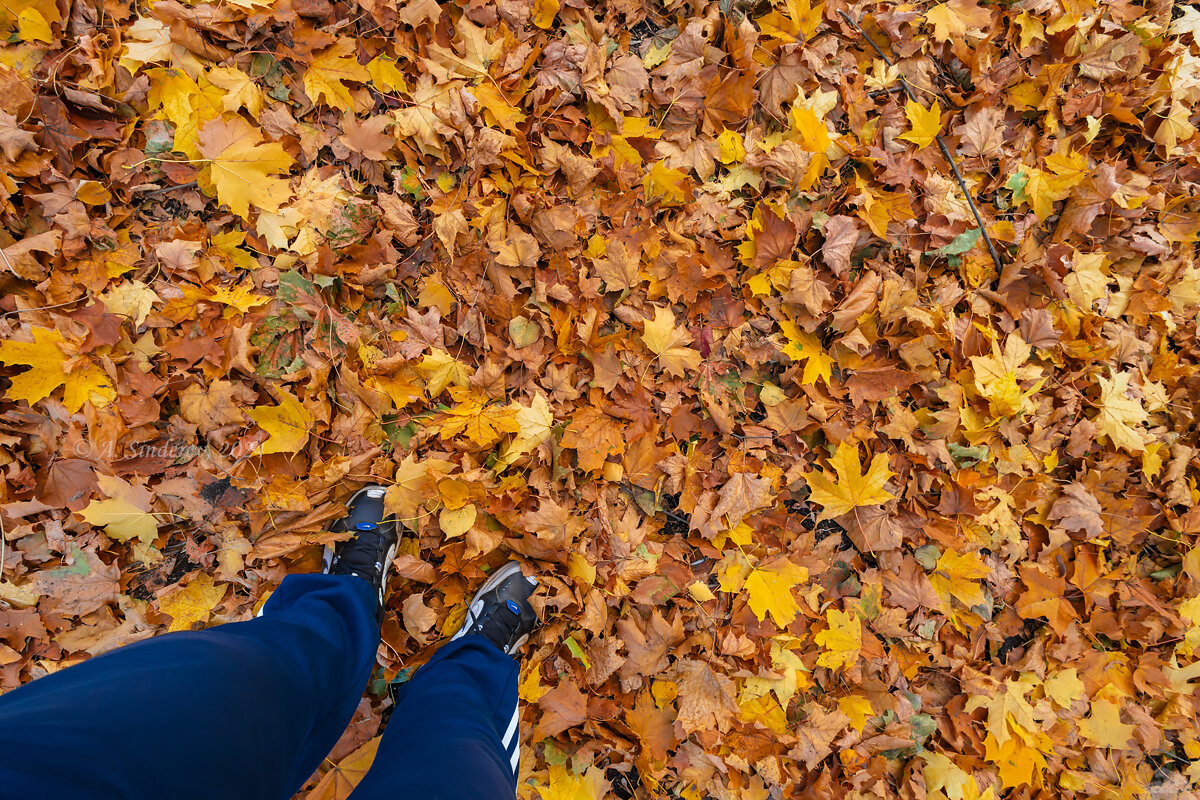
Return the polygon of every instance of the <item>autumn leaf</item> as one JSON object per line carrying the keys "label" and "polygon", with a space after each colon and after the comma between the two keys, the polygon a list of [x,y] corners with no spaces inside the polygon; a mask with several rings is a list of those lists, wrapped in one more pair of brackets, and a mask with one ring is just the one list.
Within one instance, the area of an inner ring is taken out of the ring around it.
{"label": "autumn leaf", "polygon": [[525,454],[529,453],[550,437],[554,422],[553,414],[544,395],[538,393],[530,402],[528,406],[517,405],[514,410],[518,429],[513,439],[506,444],[496,459],[495,464],[496,470],[502,470]]}
{"label": "autumn leaf", "polygon": [[941,111],[938,101],[934,101],[931,108],[927,109],[914,100],[909,100],[905,107],[905,113],[911,125],[911,130],[902,134],[898,138],[914,143],[920,148],[926,147],[933,143],[940,132],[941,126]]}
{"label": "autumn leaf", "polygon": [[934,38],[941,42],[964,39],[969,32],[982,30],[991,23],[991,15],[988,9],[979,6],[976,0],[952,0],[947,3],[942,3],[932,7],[925,14],[926,21],[934,26]]}
{"label": "autumn leaf", "polygon": [[258,406],[244,411],[257,425],[269,434],[269,438],[260,447],[258,452],[264,455],[275,453],[294,453],[301,449],[308,440],[314,417],[300,402],[287,392],[278,392],[279,404],[275,406]]}
{"label": "autumn leaf", "polygon": [[509,406],[490,404],[466,388],[453,386],[450,393],[457,403],[447,412],[448,418],[440,427],[439,436],[445,440],[461,434],[479,447],[487,447],[498,441],[506,433],[518,433],[521,429],[517,410]]}
{"label": "autumn leaf", "polygon": [[1134,725],[1120,722],[1120,705],[1108,699],[1094,699],[1091,704],[1090,716],[1079,721],[1079,733],[1096,747],[1115,749],[1125,749],[1129,745],[1135,729]]}
{"label": "autumn leaf", "polygon": [[77,412],[88,402],[97,407],[105,407],[117,396],[111,380],[99,366],[86,361],[72,363],[67,361],[64,349],[66,341],[58,331],[35,327],[31,329],[33,342],[7,340],[0,343],[0,361],[12,365],[27,366],[31,368],[10,378],[11,385],[5,394],[13,400],[23,400],[32,405],[48,397],[59,387],[64,387],[63,402],[68,411]]}
{"label": "autumn leaf", "polygon": [[746,580],[744,587],[750,608],[759,620],[765,620],[768,614],[780,628],[785,628],[794,620],[800,610],[791,590],[796,586],[808,580],[808,571],[789,562],[784,562],[780,565],[752,570]]}
{"label": "autumn leaf", "polygon": [[648,200],[660,200],[670,203],[682,203],[688,199],[689,191],[686,185],[687,175],[679,169],[667,167],[660,161],[654,163],[646,174],[643,182]]}
{"label": "autumn leaf", "polygon": [[827,628],[815,634],[814,641],[824,649],[817,661],[817,665],[836,670],[849,668],[857,662],[862,644],[862,630],[861,621],[851,612],[845,612],[830,608],[826,613]]}
{"label": "autumn leaf", "polygon": [[314,55],[303,76],[304,91],[315,103],[324,100],[327,104],[344,112],[352,110],[354,102],[344,81],[365,82],[371,80],[371,73],[356,60],[354,41],[343,38]]}
{"label": "autumn leaf", "polygon": [[895,497],[883,487],[885,483],[895,475],[888,470],[888,458],[882,454],[875,454],[866,473],[862,471],[857,444],[842,442],[838,446],[834,455],[829,461],[834,474],[824,471],[815,471],[802,475],[810,487],[812,500],[822,506],[821,518],[826,519],[839,516],[859,507],[882,504]]}
{"label": "autumn leaf", "polygon": [[239,117],[213,119],[199,128],[198,151],[209,161],[198,177],[202,187],[212,192],[236,214],[246,220],[251,205],[269,212],[276,212],[291,193],[287,181],[270,176],[288,172],[293,162],[292,157],[278,143],[263,143],[262,134]]}
{"label": "autumn leaf", "polygon": [[1148,436],[1139,428],[1146,421],[1148,414],[1140,402],[1129,395],[1129,381],[1132,373],[1120,372],[1109,378],[1098,377],[1101,393],[1098,404],[1099,412],[1094,419],[1099,433],[1107,437],[1114,446],[1133,453],[1142,452],[1145,448]]}
{"label": "autumn leaf", "polygon": [[172,618],[168,631],[190,630],[196,623],[207,621],[215,606],[223,599],[228,586],[216,584],[210,576],[202,573],[197,575],[182,588],[178,588],[159,599],[159,609]]}
{"label": "autumn leaf", "polygon": [[654,319],[646,321],[641,338],[646,347],[658,357],[658,362],[672,375],[681,376],[698,368],[702,358],[699,352],[687,346],[693,340],[689,332],[676,327],[674,314],[669,308],[657,307],[654,312]]}

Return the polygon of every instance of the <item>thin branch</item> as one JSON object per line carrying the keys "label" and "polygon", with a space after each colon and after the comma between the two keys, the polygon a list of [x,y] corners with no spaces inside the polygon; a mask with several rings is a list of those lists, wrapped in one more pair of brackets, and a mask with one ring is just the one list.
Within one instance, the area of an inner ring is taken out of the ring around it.
{"label": "thin branch", "polygon": [[[976,221],[998,273],[1003,273],[1003,264],[982,217],[949,149],[941,135],[937,133],[935,140],[942,154],[947,161]],[[839,14],[862,36],[885,62],[889,66],[894,66],[894,62],[866,33],[862,27],[845,10],[839,10]],[[914,102],[919,102],[910,86],[903,76],[899,74],[898,79],[908,98]]]}

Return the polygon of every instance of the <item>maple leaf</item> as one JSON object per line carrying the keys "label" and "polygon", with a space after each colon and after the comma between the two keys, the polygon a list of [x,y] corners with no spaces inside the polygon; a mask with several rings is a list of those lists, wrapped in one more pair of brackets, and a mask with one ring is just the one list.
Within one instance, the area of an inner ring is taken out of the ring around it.
{"label": "maple leaf", "polygon": [[978,5],[976,0],[952,0],[933,7],[925,13],[925,18],[934,28],[934,38],[941,42],[964,39],[970,31],[979,31],[989,26],[991,22],[991,15],[989,10]]}
{"label": "maple leaf", "polygon": [[822,506],[821,519],[827,519],[839,516],[859,507],[882,504],[896,497],[884,488],[884,484],[895,475],[888,468],[888,458],[882,454],[876,454],[866,472],[862,473],[858,445],[844,441],[838,445],[834,456],[828,462],[835,472],[815,471],[801,475],[811,488],[811,499]]}
{"label": "maple leaf", "polygon": [[764,476],[754,476],[747,473],[734,473],[723,486],[718,496],[718,501],[710,515],[715,519],[724,518],[729,528],[734,528],[747,516],[759,509],[769,505],[773,497],[771,480]]}
{"label": "maple leaf", "polygon": [[1098,377],[1101,388],[1101,395],[1098,404],[1100,411],[1094,418],[1099,433],[1107,437],[1114,446],[1132,453],[1144,452],[1149,436],[1139,428],[1149,415],[1139,401],[1128,396],[1131,372],[1116,373],[1110,378]]}
{"label": "maple leaf", "polygon": [[900,135],[897,138],[912,142],[920,148],[926,147],[933,143],[940,132],[941,126],[941,109],[936,99],[930,109],[926,109],[914,100],[909,100],[905,107],[905,113],[909,120],[911,126],[911,130]]}
{"label": "maple leaf", "polygon": [[991,571],[982,561],[977,553],[957,554],[948,549],[939,556],[933,572],[930,576],[930,582],[946,604],[953,596],[969,608],[984,603],[986,599],[982,589],[977,582],[989,575]]}
{"label": "maple leaf", "polygon": [[236,67],[221,67],[209,69],[205,76],[212,83],[228,92],[222,99],[223,110],[227,112],[236,112],[244,108],[257,120],[265,106],[265,98],[261,90],[251,77]]}
{"label": "maple leaf", "polygon": [[654,319],[646,321],[641,338],[646,347],[657,356],[658,362],[671,374],[680,377],[699,368],[702,358],[699,352],[686,346],[692,341],[691,334],[685,329],[675,327],[675,314],[668,308],[656,307]]}
{"label": "maple leaf", "polygon": [[1079,730],[1081,735],[1097,747],[1116,749],[1125,749],[1130,745],[1135,729],[1134,725],[1121,722],[1120,717],[1121,706],[1112,700],[1097,698],[1092,701],[1090,716],[1079,721]]}
{"label": "maple leaf", "polygon": [[200,128],[198,139],[198,152],[209,161],[198,177],[202,188],[215,193],[219,201],[228,205],[231,211],[244,219],[248,218],[250,204],[271,213],[278,211],[281,203],[291,195],[287,181],[270,176],[288,172],[294,160],[278,143],[263,143],[261,132],[239,117],[211,119]]}
{"label": "maple leaf", "polygon": [[531,399],[529,406],[515,405],[514,409],[518,432],[496,457],[495,468],[499,472],[513,463],[522,456],[532,451],[550,437],[554,422],[553,414],[544,395],[538,394]]}
{"label": "maple leaf", "polygon": [[450,418],[439,427],[439,436],[445,440],[463,434],[470,441],[481,447],[487,447],[499,441],[505,433],[518,433],[521,427],[514,407],[488,403],[486,398],[482,398],[464,387],[453,387],[450,394],[458,402],[447,412]]}
{"label": "maple leaf", "polygon": [[757,568],[751,571],[745,582],[744,589],[748,597],[748,605],[760,621],[765,620],[768,613],[780,628],[786,628],[800,612],[800,608],[792,594],[792,588],[808,580],[808,570],[788,562],[784,562],[780,565],[767,568]]}
{"label": "maple leaf", "polygon": [[1011,417],[1028,410],[1031,398],[1040,388],[1042,384],[1040,380],[1029,389],[1023,390],[1019,383],[1042,376],[1042,369],[1035,365],[1025,365],[1033,349],[1016,333],[1009,335],[1002,352],[997,341],[992,342],[992,354],[988,356],[971,356],[971,363],[975,373],[975,386],[982,396],[989,401],[992,414],[997,417]]}
{"label": "maple leaf", "polygon": [[373,764],[382,736],[375,736],[345,756],[331,769],[320,780],[306,795],[306,800],[347,800]]}
{"label": "maple leaf", "polygon": [[686,184],[687,174],[678,169],[666,167],[663,162],[659,161],[654,163],[644,177],[643,184],[648,200],[662,200],[669,203],[682,203],[689,199],[690,191]]}
{"label": "maple leaf", "polygon": [[340,38],[332,45],[315,54],[303,77],[305,93],[316,103],[323,99],[331,106],[344,112],[353,110],[354,101],[343,81],[368,82],[372,74],[356,59],[356,42],[348,38]]}
{"label": "maple leaf", "polygon": [[576,450],[578,454],[578,467],[588,471],[600,469],[609,455],[623,453],[624,447],[621,429],[612,418],[595,408],[590,406],[583,409],[573,417],[566,427],[561,443],[562,447]]}
{"label": "maple leaf", "polygon": [[200,572],[183,587],[178,588],[159,599],[159,610],[173,618],[169,627],[170,632],[189,630],[197,623],[207,620],[214,608],[223,599],[228,585],[217,585],[211,576]]}
{"label": "maple leaf", "polygon": [[817,658],[817,665],[836,670],[848,668],[857,662],[862,644],[862,628],[860,620],[852,613],[830,608],[826,613],[827,628],[817,633],[814,638],[815,642],[826,650]]}
{"label": "maple leaf", "polygon": [[275,406],[257,406],[245,412],[257,425],[269,434],[269,438],[260,446],[258,452],[263,455],[275,453],[294,453],[301,449],[308,440],[314,417],[297,399],[287,392],[278,391],[279,404]]}
{"label": "maple leaf", "polygon": [[17,117],[0,109],[0,149],[11,162],[18,159],[22,153],[28,150],[36,150],[38,146],[32,134],[19,127]]}
{"label": "maple leaf", "polygon": [[63,347],[67,342],[58,331],[37,327],[31,327],[33,342],[7,340],[0,343],[0,361],[12,365],[23,365],[32,368],[9,378],[11,385],[6,395],[13,400],[23,400],[32,405],[48,397],[60,386],[64,387],[63,404],[71,413],[78,412],[88,402],[97,407],[107,406],[117,396],[111,380],[99,366],[89,362],[67,361]]}
{"label": "maple leaf", "polygon": [[573,772],[564,764],[550,764],[548,771],[548,784],[534,786],[541,800],[600,800],[608,795],[609,784],[604,778],[604,773],[599,767],[592,765],[579,773]]}

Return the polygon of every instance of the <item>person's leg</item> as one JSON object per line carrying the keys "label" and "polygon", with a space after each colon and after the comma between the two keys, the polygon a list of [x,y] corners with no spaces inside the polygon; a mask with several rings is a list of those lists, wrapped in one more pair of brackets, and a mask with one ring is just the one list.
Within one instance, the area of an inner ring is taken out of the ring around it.
{"label": "person's leg", "polygon": [[399,690],[396,706],[370,769],[352,795],[353,800],[514,800],[519,758],[518,666],[514,656],[539,623],[529,600],[538,582],[523,576],[520,564],[513,561],[496,570],[473,597],[461,630]]}
{"label": "person's leg", "polygon": [[350,575],[297,575],[286,578],[267,602],[259,618],[200,631],[170,634],[130,645],[30,683],[0,697],[0,795],[7,797],[143,800],[166,798],[282,800],[293,795],[320,764],[350,721],[370,675],[379,639],[376,590],[370,582]]}
{"label": "person's leg", "polygon": [[351,800],[425,800],[436,797],[451,800],[510,800],[515,797],[517,763],[519,759],[518,701],[518,663],[483,636],[467,636],[444,645],[427,664],[420,668],[411,680],[400,687],[397,704],[370,769],[351,796]]}

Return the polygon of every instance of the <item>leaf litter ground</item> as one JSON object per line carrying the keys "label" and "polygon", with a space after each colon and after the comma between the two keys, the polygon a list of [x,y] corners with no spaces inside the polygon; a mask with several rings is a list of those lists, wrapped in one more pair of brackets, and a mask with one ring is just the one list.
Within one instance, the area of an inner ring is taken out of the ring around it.
{"label": "leaf litter ground", "polygon": [[525,663],[520,798],[1193,798],[1200,778],[1200,489],[1197,485],[1200,275],[1196,268],[1200,14],[1185,5],[1053,0],[1014,3],[677,2],[277,0],[143,4],[22,0],[0,10],[7,38],[0,59],[0,470],[0,687],[6,690],[133,640],[250,617],[287,572],[312,570],[351,485],[387,482],[389,508],[407,522],[374,678],[347,734],[302,795],[344,798],[372,760],[391,682],[403,680],[459,624],[470,589],[513,553],[544,579],[536,602],[545,620]]}

